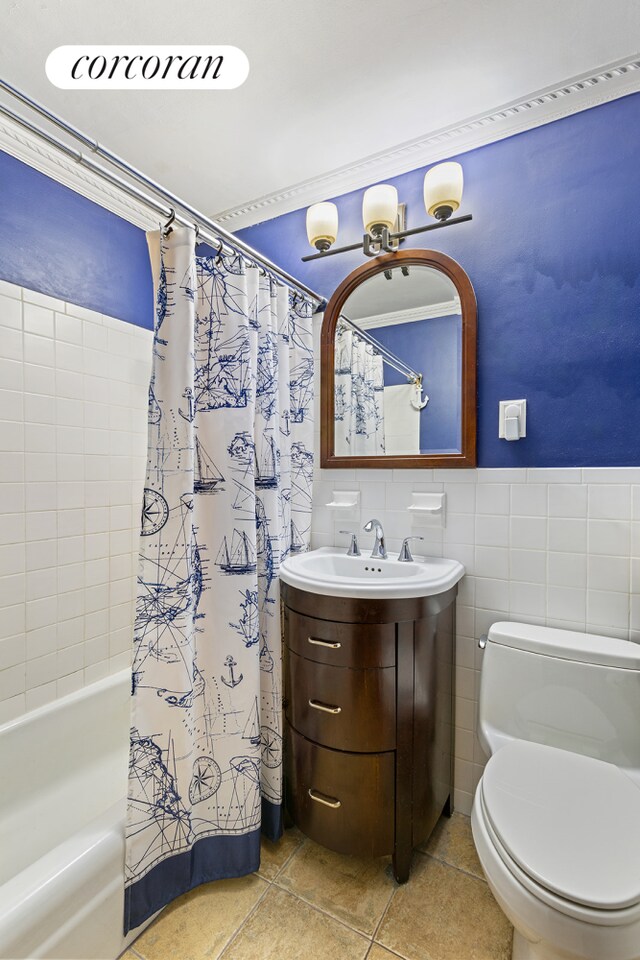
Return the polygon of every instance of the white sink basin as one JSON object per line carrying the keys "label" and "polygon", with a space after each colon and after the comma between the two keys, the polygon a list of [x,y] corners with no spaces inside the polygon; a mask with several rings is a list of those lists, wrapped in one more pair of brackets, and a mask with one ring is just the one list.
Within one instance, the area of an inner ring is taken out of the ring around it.
{"label": "white sink basin", "polygon": [[313,593],[328,596],[379,599],[401,599],[433,595],[446,591],[457,583],[465,573],[464,567],[458,561],[432,557],[423,558],[417,557],[411,562],[399,562],[393,554],[386,560],[373,560],[369,556],[351,557],[347,556],[344,548],[328,547],[290,556],[282,563],[279,573],[281,580],[293,587]]}

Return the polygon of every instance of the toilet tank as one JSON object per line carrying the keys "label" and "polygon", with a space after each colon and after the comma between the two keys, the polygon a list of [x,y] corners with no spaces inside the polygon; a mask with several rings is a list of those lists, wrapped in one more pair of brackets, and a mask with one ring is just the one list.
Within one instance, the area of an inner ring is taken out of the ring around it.
{"label": "toilet tank", "polygon": [[640,645],[627,641],[577,632],[502,621],[490,627],[482,662],[479,705],[479,740],[489,756],[510,739],[521,739],[550,745],[613,763],[633,771],[640,771]]}

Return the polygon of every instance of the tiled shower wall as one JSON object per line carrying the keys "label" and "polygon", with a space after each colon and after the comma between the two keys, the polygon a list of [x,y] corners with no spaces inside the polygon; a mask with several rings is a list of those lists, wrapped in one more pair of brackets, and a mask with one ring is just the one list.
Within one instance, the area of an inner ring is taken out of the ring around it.
{"label": "tiled shower wall", "polygon": [[[422,535],[425,542],[413,544],[414,553],[449,557],[463,563],[467,572],[460,584],[457,607],[456,720],[455,743],[455,808],[470,814],[473,794],[486,760],[476,737],[477,699],[482,655],[476,641],[495,621],[509,619],[592,632],[640,642],[640,468],[579,468],[567,469],[391,470],[316,470],[313,495],[312,546],[348,545],[349,537],[339,533],[341,529],[357,531],[364,555],[374,540],[361,529],[366,521],[376,516],[384,525],[390,557],[399,551],[402,537]],[[446,523],[444,527],[418,526],[407,509],[413,491],[443,491],[446,495]],[[360,506],[350,513],[327,508],[334,490],[359,490]]]}
{"label": "tiled shower wall", "polygon": [[152,332],[0,281],[0,723],[130,665],[141,497],[145,470],[147,394],[151,359]]}

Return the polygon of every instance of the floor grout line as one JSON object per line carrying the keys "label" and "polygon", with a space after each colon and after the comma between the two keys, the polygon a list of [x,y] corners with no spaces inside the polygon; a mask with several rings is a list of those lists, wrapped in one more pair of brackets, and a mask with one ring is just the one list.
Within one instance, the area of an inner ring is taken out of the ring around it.
{"label": "floor grout line", "polygon": [[371,940],[371,935],[362,931],[362,930],[352,926],[348,923],[332,914],[318,905],[307,900],[299,894],[293,892],[274,881],[273,885],[283,892],[291,896],[302,903],[331,920],[337,923],[366,940]]}
{"label": "floor grout line", "polygon": [[408,960],[405,956],[376,941],[372,941],[371,945],[365,959],[366,960],[370,957],[371,952],[376,945],[385,951],[391,956],[396,957],[400,960]]}
{"label": "floor grout line", "polygon": [[372,936],[372,943],[377,943],[376,938],[385,919],[393,901],[396,895],[401,888],[401,885],[396,881],[390,897],[381,916]]}
{"label": "floor grout line", "polygon": [[249,911],[224,944],[221,949],[213,960],[222,960],[224,954],[237,936],[242,930],[252,916],[256,911],[261,903],[268,893],[272,883],[264,878],[260,877],[267,885],[265,889],[253,906]]}
{"label": "floor grout line", "polygon": [[416,851],[419,853],[448,867],[450,867],[467,876],[482,883],[486,884],[487,882],[484,877],[480,877],[461,867],[433,854],[422,851]]}
{"label": "floor grout line", "polygon": [[308,838],[303,838],[280,866],[272,879],[272,883],[280,876],[283,871],[294,858],[306,845],[308,841]]}

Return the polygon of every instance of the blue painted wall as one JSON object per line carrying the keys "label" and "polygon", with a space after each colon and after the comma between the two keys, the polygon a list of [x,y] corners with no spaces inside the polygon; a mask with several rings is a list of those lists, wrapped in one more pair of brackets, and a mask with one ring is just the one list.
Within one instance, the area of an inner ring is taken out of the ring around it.
{"label": "blue painted wall", "polygon": [[[376,340],[423,375],[426,394],[429,398],[429,403],[420,413],[420,452],[455,452],[460,450],[460,392],[459,388],[461,364],[461,317],[453,315],[416,322],[412,322],[377,328],[370,331]],[[407,384],[406,377],[387,364],[383,364],[384,386]]]}
{"label": "blue painted wall", "polygon": [[[459,156],[465,172],[465,194],[461,211],[474,214],[471,223],[414,238],[416,246],[437,248],[460,261],[475,287],[479,307],[478,412],[479,466],[640,465],[640,94],[635,94]],[[305,265],[299,260],[307,251],[304,209],[241,231],[242,237],[326,297],[363,258],[356,251]],[[498,440],[498,400],[523,397],[528,399],[527,439],[514,443]],[[407,203],[409,228],[425,222],[421,169],[393,179],[401,199]],[[338,198],[341,243],[353,242],[361,233],[361,190]]]}
{"label": "blue painted wall", "polygon": [[145,236],[143,231],[5,153],[0,152],[0,278],[29,288],[147,328],[153,327],[153,304],[152,281]]}

